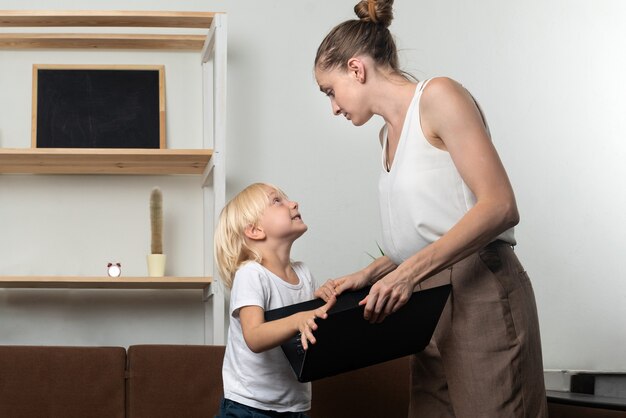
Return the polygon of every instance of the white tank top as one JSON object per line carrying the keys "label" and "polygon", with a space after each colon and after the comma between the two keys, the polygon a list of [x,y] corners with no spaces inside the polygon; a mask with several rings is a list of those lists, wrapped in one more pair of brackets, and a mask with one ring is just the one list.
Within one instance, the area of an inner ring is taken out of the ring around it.
{"label": "white tank top", "polygon": [[[448,152],[432,146],[424,136],[420,121],[419,104],[422,92],[429,80],[418,83],[414,96],[407,111],[398,146],[391,168],[387,172],[387,126],[383,126],[383,137],[382,166],[379,181],[379,197],[382,229],[383,249],[395,264],[399,264],[426,246],[437,240],[461,219],[467,211],[475,205],[476,197],[463,181]],[[496,238],[515,245],[514,231],[512,227]]]}

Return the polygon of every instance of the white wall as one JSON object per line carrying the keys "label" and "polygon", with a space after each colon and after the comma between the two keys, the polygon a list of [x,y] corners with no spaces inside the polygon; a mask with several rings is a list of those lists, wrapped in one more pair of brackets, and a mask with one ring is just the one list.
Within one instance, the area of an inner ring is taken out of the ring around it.
{"label": "white wall", "polygon": [[547,368],[568,368],[626,370],[626,304],[626,270],[620,261],[626,251],[625,232],[626,195],[624,189],[626,147],[625,143],[626,113],[626,51],[624,47],[626,4],[620,1],[534,1],[519,3],[497,1],[467,2],[446,0],[425,3],[414,11],[414,19],[398,19],[396,29],[402,44],[410,46],[411,65],[427,74],[446,74],[461,80],[482,103],[489,119],[495,141],[515,187],[522,219],[517,231],[519,245],[516,249],[532,278],[538,300],[544,351],[544,363]]}
{"label": "white wall", "polygon": [[[532,277],[539,306],[546,368],[626,370],[625,276],[620,256],[626,252],[624,220],[626,198],[620,183],[625,176],[624,157],[626,55],[624,51],[626,4],[618,0],[561,0],[524,2],[439,0],[428,2],[396,0],[396,18],[391,28],[396,35],[404,67],[420,78],[443,74],[461,81],[480,101],[488,117],[495,141],[515,188],[523,221],[517,229],[517,252]],[[228,198],[252,181],[274,182],[299,202],[309,230],[294,247],[294,258],[307,261],[319,281],[361,268],[375,252],[379,231],[376,188],[379,152],[376,135],[382,121],[374,120],[360,129],[331,115],[328,100],[319,92],[312,75],[312,61],[319,42],[334,25],[351,17],[354,0],[104,1],[75,2],[69,1],[0,0],[1,9],[101,9],[208,10],[228,12],[229,39],[228,106]],[[151,186],[163,187],[166,210],[166,244],[172,272],[197,276],[202,270],[202,238],[198,220],[202,215],[202,199],[197,179],[178,177],[136,177],[0,176],[0,274],[101,274],[105,262],[121,260],[126,274],[141,274],[148,241],[146,206]],[[131,344],[148,342],[201,343],[203,318],[199,296],[193,292],[129,291],[28,291],[0,290],[0,344]],[[199,67],[194,54],[54,51],[0,51],[0,147],[26,147],[30,139],[30,67],[34,62],[159,63],[166,64],[169,147],[199,147],[201,142]],[[44,220],[34,218],[43,206],[50,213]],[[103,196],[119,196],[114,206]]]}

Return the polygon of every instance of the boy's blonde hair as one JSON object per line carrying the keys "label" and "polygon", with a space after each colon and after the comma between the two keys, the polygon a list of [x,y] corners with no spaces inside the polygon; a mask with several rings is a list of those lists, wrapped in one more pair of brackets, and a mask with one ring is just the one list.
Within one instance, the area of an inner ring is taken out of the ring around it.
{"label": "boy's blonde hair", "polygon": [[276,191],[281,197],[287,197],[280,189],[272,185],[264,183],[254,183],[244,189],[226,204],[220,214],[214,236],[214,252],[218,270],[222,280],[226,287],[231,288],[236,270],[244,263],[248,261],[262,262],[262,258],[260,254],[246,243],[244,231],[249,226],[256,226],[264,211],[270,203],[269,198],[269,192]]}

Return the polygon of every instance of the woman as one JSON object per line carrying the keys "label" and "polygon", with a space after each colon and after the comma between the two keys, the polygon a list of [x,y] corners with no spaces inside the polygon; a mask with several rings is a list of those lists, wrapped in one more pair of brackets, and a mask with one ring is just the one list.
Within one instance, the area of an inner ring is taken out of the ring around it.
{"label": "woman", "polygon": [[409,416],[417,417],[547,417],[538,318],[531,283],[511,247],[516,244],[513,228],[519,220],[514,194],[505,170],[493,145],[482,113],[471,95],[458,82],[445,78],[436,78],[417,83],[399,69],[396,47],[388,28],[392,19],[392,0],[362,0],[354,8],[359,19],[344,22],[335,27],[320,44],[315,61],[315,74],[320,90],[330,98],[334,115],[344,116],[356,126],[364,125],[373,115],[381,115],[385,122],[380,135],[382,154],[379,193],[385,255],[358,272],[326,282],[315,294],[327,300],[344,291],[374,285],[364,301],[366,319],[378,323],[405,304],[413,291],[446,283],[452,283],[452,293],[430,345],[412,360],[412,388]]}

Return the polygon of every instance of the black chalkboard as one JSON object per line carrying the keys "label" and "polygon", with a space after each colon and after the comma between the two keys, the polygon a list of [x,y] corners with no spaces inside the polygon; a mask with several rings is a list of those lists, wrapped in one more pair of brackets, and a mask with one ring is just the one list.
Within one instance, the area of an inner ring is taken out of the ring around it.
{"label": "black chalkboard", "polygon": [[165,148],[164,123],[163,66],[148,67],[113,68],[99,67],[90,68],[78,67],[59,67],[35,66],[34,70],[33,119],[37,125],[33,127],[33,147],[42,148]]}

